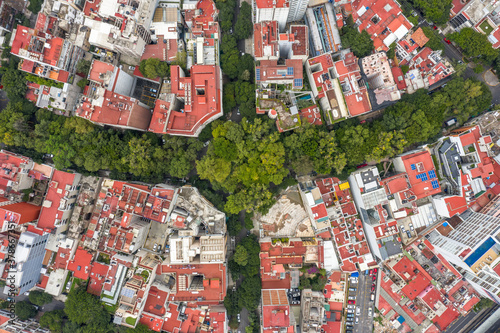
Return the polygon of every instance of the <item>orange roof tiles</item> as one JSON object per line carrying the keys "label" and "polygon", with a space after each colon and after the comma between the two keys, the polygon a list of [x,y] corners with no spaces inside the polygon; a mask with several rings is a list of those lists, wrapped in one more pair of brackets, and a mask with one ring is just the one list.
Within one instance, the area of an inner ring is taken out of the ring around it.
{"label": "orange roof tiles", "polygon": [[411,35],[411,39],[420,47],[424,47],[424,46],[429,40],[429,39],[424,33],[421,27],[420,27]]}
{"label": "orange roof tiles", "polygon": [[[221,84],[221,72],[219,66],[203,65],[192,65],[190,72],[191,77],[184,77],[179,66],[171,66],[171,72],[172,92],[180,97],[185,99],[184,110],[170,110],[166,122],[166,128],[163,134],[190,136],[196,136],[205,124],[214,120],[222,115]],[[154,116],[153,119],[158,119],[158,116]]]}
{"label": "orange roof tiles", "polygon": [[76,252],[73,260],[68,263],[67,269],[73,272],[73,276],[83,280],[87,280],[90,275],[91,264],[93,255],[88,252],[79,246]]}

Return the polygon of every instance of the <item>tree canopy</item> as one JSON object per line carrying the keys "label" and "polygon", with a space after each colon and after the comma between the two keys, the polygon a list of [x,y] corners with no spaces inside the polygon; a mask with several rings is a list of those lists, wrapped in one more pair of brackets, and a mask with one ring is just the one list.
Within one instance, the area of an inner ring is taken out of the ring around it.
{"label": "tree canopy", "polygon": [[425,26],[421,27],[425,35],[430,40],[424,45],[436,51],[439,50],[443,50],[444,52],[444,46],[439,35],[431,27]]}
{"label": "tree canopy", "polygon": [[268,189],[269,183],[280,184],[288,172],[283,166],[285,159],[285,150],[283,145],[279,140],[279,134],[271,130],[271,122],[256,119],[253,123],[244,120],[240,124],[226,122],[214,128],[212,132],[214,139],[209,146],[207,153],[201,160],[197,161],[197,170],[200,178],[209,180],[215,188],[221,188],[230,193],[225,208],[228,213],[235,214],[242,210],[252,210],[261,207],[271,200],[271,193]]}
{"label": "tree canopy", "polygon": [[20,301],[22,302],[17,302],[15,305],[15,313],[20,320],[27,320],[27,319],[35,317],[38,311],[37,310],[34,305],[33,305],[26,301]]}
{"label": "tree canopy", "polygon": [[53,298],[52,295],[49,294],[42,291],[36,290],[34,290],[30,292],[29,297],[30,302],[36,305],[41,306],[42,306],[51,302]]}
{"label": "tree canopy", "polygon": [[452,0],[412,0],[413,4],[418,8],[421,9],[425,17],[430,20],[437,24],[444,24],[449,21],[450,15],[450,11],[452,4]]}
{"label": "tree canopy", "polygon": [[368,55],[373,51],[374,47],[373,42],[370,36],[366,30],[364,30],[360,33],[358,29],[354,24],[352,17],[353,16],[349,16],[346,25],[343,26],[340,32],[342,44],[343,48],[350,48],[354,55],[359,58],[364,57]]}
{"label": "tree canopy", "polygon": [[62,332],[63,325],[65,316],[65,314],[63,310],[55,310],[53,311],[45,312],[39,320],[40,326],[44,327],[49,328],[51,332],[57,333]]}
{"label": "tree canopy", "polygon": [[455,32],[448,35],[447,36],[449,39],[457,43],[463,51],[466,57],[478,58],[482,60],[487,64],[491,64],[499,54],[498,50],[493,49],[492,45],[489,41],[487,36],[474,30],[473,28],[463,28],[459,32]]}
{"label": "tree canopy", "polygon": [[148,78],[153,79],[159,77],[165,77],[169,76],[169,67],[167,63],[156,58],[148,58],[140,62],[139,69],[142,75]]}
{"label": "tree canopy", "polygon": [[234,34],[237,39],[245,39],[251,36],[253,28],[252,19],[252,9],[249,3],[245,2],[242,2],[237,20],[235,25],[235,29]]}

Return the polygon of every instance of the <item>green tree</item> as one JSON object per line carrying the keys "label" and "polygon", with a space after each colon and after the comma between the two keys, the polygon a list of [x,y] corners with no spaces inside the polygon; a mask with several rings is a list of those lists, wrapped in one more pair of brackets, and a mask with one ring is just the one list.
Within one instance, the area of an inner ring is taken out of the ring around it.
{"label": "green tree", "polygon": [[484,67],[480,64],[479,64],[475,66],[473,70],[475,72],[473,73],[479,74],[483,72],[484,71]]}
{"label": "green tree", "polygon": [[421,27],[425,35],[429,40],[426,44],[425,46],[429,47],[433,50],[438,51],[436,50],[440,50],[444,51],[444,46],[439,36],[433,28],[426,26],[422,26],[424,27]]}
{"label": "green tree", "polygon": [[30,302],[36,305],[41,306],[42,306],[51,302],[52,302],[53,296],[42,291],[36,290],[34,290],[30,292],[29,297]]}
{"label": "green tree", "polygon": [[152,79],[159,77],[167,77],[169,74],[169,68],[167,63],[160,60],[156,58],[148,58],[140,62],[139,69],[142,74],[146,77]]}
{"label": "green tree", "polygon": [[83,59],[81,59],[77,64],[76,69],[77,73],[85,74],[83,75],[86,76],[87,76],[90,70],[91,65],[91,61]]}
{"label": "green tree", "polygon": [[81,88],[82,89],[84,89],[86,85],[87,86],[89,84],[89,80],[87,79],[82,79],[78,81],[77,86]]}
{"label": "green tree", "polygon": [[144,333],[153,332],[145,325],[140,323],[134,328],[127,328],[126,333]]}
{"label": "green tree", "polygon": [[343,48],[350,48],[356,57],[360,58],[364,57],[368,55],[373,51],[374,47],[373,42],[369,34],[364,30],[360,33],[357,27],[355,27],[353,21],[352,16],[349,16],[347,20],[347,24],[341,28],[341,40]]}
{"label": "green tree", "polygon": [[40,325],[40,326],[44,327],[49,328],[51,332],[62,332],[63,323],[64,321],[65,315],[63,310],[55,310],[53,311],[45,312],[41,317],[39,321]]}
{"label": "green tree", "polygon": [[249,37],[252,33],[253,28],[252,19],[252,9],[250,5],[246,2],[242,2],[241,5],[239,14],[235,25],[235,29],[234,34],[237,39],[245,39]]}
{"label": "green tree", "polygon": [[221,52],[224,53],[228,53],[234,50],[238,51],[237,46],[237,42],[235,37],[231,34],[224,34],[222,38],[221,45]]}
{"label": "green tree", "polygon": [[[66,301],[64,311],[68,317],[69,320],[77,324],[83,324],[95,327],[101,326],[102,327],[108,327],[110,320],[110,315],[103,307],[98,298],[86,292],[86,286],[81,286],[76,288],[69,293]],[[81,310],[85,308],[85,312]]]}
{"label": "green tree", "polygon": [[241,266],[246,266],[248,262],[248,254],[244,246],[240,245],[239,244],[236,248],[236,251],[234,255],[234,259],[237,264]]}
{"label": "green tree", "polygon": [[15,313],[20,320],[27,320],[27,319],[35,317],[38,311],[37,310],[33,305],[26,301],[20,301],[22,302],[17,302],[15,305]]}
{"label": "green tree", "polygon": [[463,51],[465,56],[471,58],[478,58],[484,61],[485,63],[490,64],[494,61],[499,54],[498,50],[493,49],[492,45],[489,41],[487,36],[474,30],[473,28],[463,28],[459,32],[455,32],[448,35],[447,36],[449,39],[457,43]]}
{"label": "green tree", "polygon": [[412,0],[413,4],[418,8],[419,8],[424,12],[424,17],[438,24],[445,24],[449,19],[450,15],[450,11],[452,3],[452,0]]}
{"label": "green tree", "polygon": [[[185,72],[187,69],[187,52],[185,51],[181,51],[176,54],[176,59],[170,64],[175,65],[176,65],[180,66]],[[167,76],[166,74],[165,76]]]}

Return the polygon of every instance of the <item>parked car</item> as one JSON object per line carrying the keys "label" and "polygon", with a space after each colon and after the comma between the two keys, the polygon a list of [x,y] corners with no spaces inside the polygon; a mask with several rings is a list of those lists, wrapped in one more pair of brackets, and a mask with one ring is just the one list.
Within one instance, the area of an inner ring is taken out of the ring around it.
{"label": "parked car", "polygon": [[371,317],[372,315],[372,309],[373,308],[369,307],[368,312],[368,316]]}
{"label": "parked car", "polygon": [[450,43],[452,42],[445,37],[443,40],[448,44],[452,44]]}
{"label": "parked car", "polygon": [[411,233],[410,231],[406,231],[407,235],[409,239],[412,238]]}
{"label": "parked car", "polygon": [[400,228],[403,234],[404,232],[405,234],[405,230],[404,226],[400,226]]}
{"label": "parked car", "polygon": [[354,320],[354,318],[348,317],[347,316],[346,321],[351,322],[355,321]]}
{"label": "parked car", "polygon": [[369,272],[370,275],[374,274],[373,273],[373,269],[370,269]]}
{"label": "parked car", "polygon": [[237,315],[238,323],[240,323],[241,319],[241,318],[240,314]]}
{"label": "parked car", "polygon": [[353,309],[356,307],[353,305],[348,305],[347,308],[349,309]]}
{"label": "parked car", "polygon": [[374,292],[375,290],[375,285],[372,285],[371,290],[371,292]]}
{"label": "parked car", "polygon": [[354,314],[352,313],[348,313],[346,316],[346,317],[351,318],[355,317],[354,316]]}
{"label": "parked car", "polygon": [[360,314],[360,309],[359,305],[356,309],[356,315],[359,316]]}
{"label": "parked car", "polygon": [[356,292],[357,289],[352,287],[351,288],[350,286],[349,291]]}
{"label": "parked car", "polygon": [[375,268],[373,270],[375,274],[379,271],[377,270],[379,269]]}
{"label": "parked car", "polygon": [[359,322],[359,317],[356,317],[355,320],[355,324],[358,324]]}
{"label": "parked car", "polygon": [[373,281],[375,281],[377,277],[375,276],[377,275],[373,275],[372,278]]}
{"label": "parked car", "polygon": [[409,226],[411,231],[414,231],[414,228],[412,223],[410,223]]}
{"label": "parked car", "polygon": [[349,299],[348,304],[354,304],[357,303],[353,300],[350,300]]}
{"label": "parked car", "polygon": [[129,70],[133,70],[131,71],[135,70],[135,66],[129,66]]}
{"label": "parked car", "polygon": [[353,313],[354,313],[354,310],[352,309],[348,309],[347,312],[348,314]]}
{"label": "parked car", "polygon": [[156,252],[158,247],[158,245],[156,242],[153,247],[153,251]]}
{"label": "parked car", "polygon": [[357,298],[354,296],[350,296],[349,295],[348,300],[354,300]]}

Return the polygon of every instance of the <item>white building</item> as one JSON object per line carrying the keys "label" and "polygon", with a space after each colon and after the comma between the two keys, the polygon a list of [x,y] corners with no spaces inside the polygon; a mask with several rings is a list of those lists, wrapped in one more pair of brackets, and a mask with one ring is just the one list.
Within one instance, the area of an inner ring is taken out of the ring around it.
{"label": "white building", "polygon": [[464,276],[479,293],[497,302],[500,302],[500,276],[491,268],[499,261],[500,249],[500,243],[497,238],[500,232],[500,217],[489,215],[490,206],[486,206],[480,214],[469,210],[460,215],[449,220],[426,236],[434,247],[449,261],[453,264],[456,265]]}
{"label": "white building", "polygon": [[253,3],[254,23],[259,23],[265,21],[277,21],[279,26],[279,30],[284,30],[289,16],[290,8],[290,4],[288,0],[254,0]]}
{"label": "white building", "polygon": [[290,7],[287,22],[291,22],[298,21],[302,20],[305,14],[309,1],[307,0],[291,0],[290,3]]}
{"label": "white building", "polygon": [[[41,230],[33,227],[31,231],[27,231],[21,234],[16,249],[14,257],[16,266],[9,269],[9,276],[15,275],[15,280],[14,284],[17,289],[18,287],[18,294],[22,294],[32,288],[38,283],[42,269],[42,263],[45,253],[45,247],[49,234],[45,233]],[[9,285],[12,281],[7,280]],[[5,289],[8,290],[8,285]]]}

